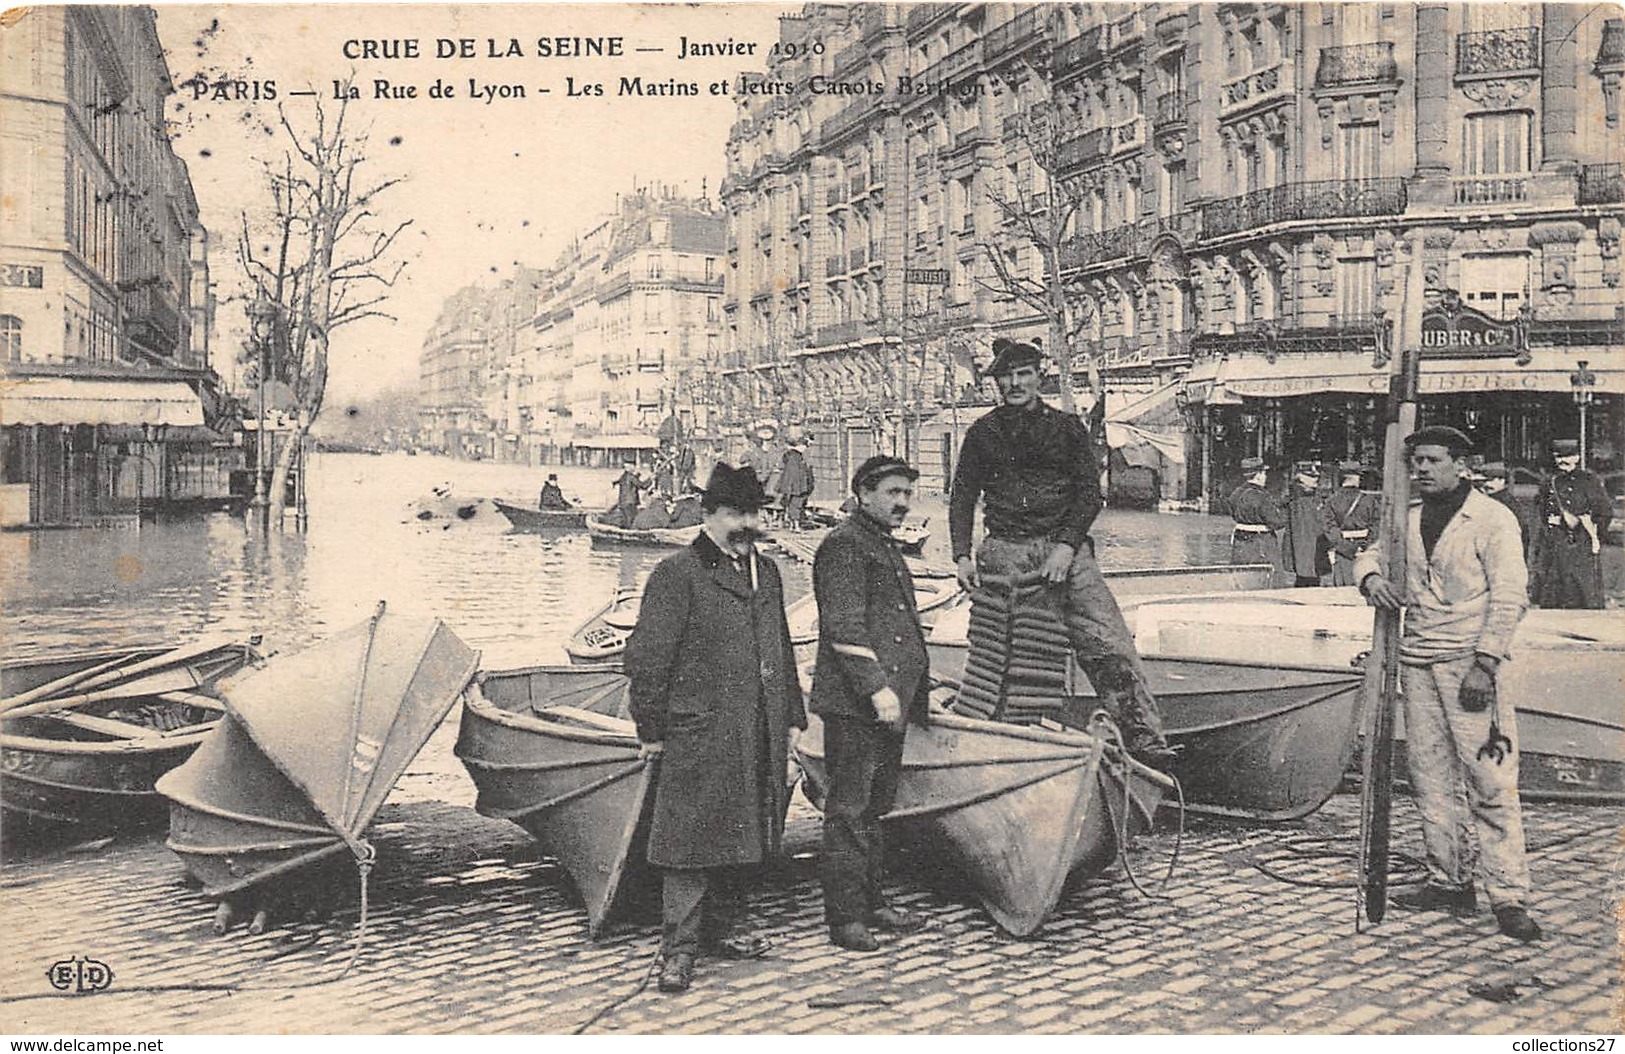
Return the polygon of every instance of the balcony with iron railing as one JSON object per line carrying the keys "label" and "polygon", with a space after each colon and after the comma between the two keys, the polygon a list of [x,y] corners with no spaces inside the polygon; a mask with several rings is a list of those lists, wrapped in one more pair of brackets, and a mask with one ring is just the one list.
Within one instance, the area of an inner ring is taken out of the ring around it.
{"label": "balcony with iron railing", "polygon": [[974,39],[950,53],[933,66],[938,75],[933,80],[949,80],[979,66],[982,62],[982,43],[980,39]]}
{"label": "balcony with iron railing", "polygon": [[1394,43],[1390,41],[1373,42],[1321,48],[1315,76],[1315,88],[1322,89],[1351,87],[1384,84],[1398,84],[1398,69],[1394,54]]}
{"label": "balcony with iron railing", "polygon": [[1080,167],[1104,158],[1110,152],[1114,130],[1108,127],[1094,129],[1065,141],[1056,148],[1056,166],[1063,171]]}
{"label": "balcony with iron railing", "polygon": [[842,49],[835,57],[835,67],[838,76],[856,71],[857,67],[866,62],[869,54],[868,49],[861,39]]}
{"label": "balcony with iron railing", "polygon": [[1102,62],[1105,57],[1106,26],[1097,24],[1076,37],[1057,45],[1053,53],[1051,67],[1054,75],[1060,76],[1084,70]]}
{"label": "balcony with iron railing", "polygon": [[1127,46],[1143,38],[1145,30],[1143,11],[1136,9],[1111,23],[1109,47],[1114,50]]}
{"label": "balcony with iron railing", "polygon": [[1190,340],[1191,354],[1199,359],[1231,355],[1262,354],[1272,359],[1277,356],[1343,354],[1373,355],[1377,351],[1379,326],[1386,326],[1391,321],[1368,315],[1329,320],[1324,326],[1303,326],[1296,317],[1292,317],[1239,324],[1230,333],[1199,333]]}
{"label": "balcony with iron railing", "polygon": [[1019,50],[1036,40],[1048,30],[1048,11],[1036,6],[1025,8],[1013,18],[994,28],[985,35],[983,41],[984,57],[986,61],[993,62]]}
{"label": "balcony with iron railing", "polygon": [[826,207],[833,207],[843,206],[850,200],[850,187],[844,183],[837,183],[826,189]]}
{"label": "balcony with iron railing", "polygon": [[880,96],[867,95],[859,97],[822,123],[819,131],[821,139],[827,140],[839,137],[864,124],[868,117],[876,108],[879,102]]}
{"label": "balcony with iron railing", "polygon": [[1539,71],[1541,64],[1540,33],[1537,27],[1530,26],[1458,34],[1456,42],[1456,77]]}
{"label": "balcony with iron railing", "polygon": [[1581,166],[1578,176],[1577,204],[1584,205],[1611,204],[1625,202],[1625,176],[1620,163],[1590,164]]}
{"label": "balcony with iron railing", "polygon": [[1201,207],[1202,237],[1212,238],[1276,224],[1306,220],[1398,215],[1404,213],[1407,203],[1406,180],[1396,177],[1355,180],[1337,180],[1290,183],[1212,202]]}
{"label": "balcony with iron railing", "polygon": [[821,346],[850,343],[872,334],[872,328],[861,319],[852,319],[817,328],[816,344]]}
{"label": "balcony with iron railing", "polygon": [[1485,205],[1528,202],[1534,178],[1531,174],[1510,174],[1506,175],[1476,176],[1451,178],[1453,202],[1458,205]]}
{"label": "balcony with iron railing", "polygon": [[905,22],[905,29],[908,36],[912,38],[925,33],[940,21],[952,15],[957,5],[952,3],[922,3],[909,12]]}
{"label": "balcony with iron railing", "polygon": [[1291,93],[1292,85],[1284,64],[1277,63],[1269,67],[1251,72],[1224,84],[1221,90],[1221,111],[1230,111],[1243,109],[1263,103],[1275,97],[1284,97]]}
{"label": "balcony with iron railing", "polygon": [[857,272],[866,268],[869,261],[869,255],[867,246],[861,246],[850,250],[848,257],[848,267],[851,272]]}
{"label": "balcony with iron railing", "polygon": [[1186,126],[1186,100],[1183,92],[1175,90],[1163,93],[1157,97],[1154,108],[1153,127],[1157,133],[1177,130]]}
{"label": "balcony with iron railing", "polygon": [[824,271],[825,278],[831,278],[840,276],[845,273],[845,259],[844,254],[837,254],[826,257]]}
{"label": "balcony with iron railing", "polygon": [[1146,245],[1141,226],[1135,222],[1112,227],[1102,231],[1086,232],[1076,235],[1062,247],[1061,264],[1067,268],[1091,266],[1102,261],[1142,255]]}

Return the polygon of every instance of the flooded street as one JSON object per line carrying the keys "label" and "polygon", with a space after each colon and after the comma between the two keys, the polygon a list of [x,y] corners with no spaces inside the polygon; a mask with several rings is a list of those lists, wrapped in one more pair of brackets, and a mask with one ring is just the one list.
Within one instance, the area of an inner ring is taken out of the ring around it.
{"label": "flooded street", "polygon": [[[0,627],[6,657],[189,639],[203,634],[262,635],[265,651],[293,650],[367,616],[379,599],[396,611],[439,616],[481,654],[484,669],[567,661],[562,647],[570,631],[602,606],[616,588],[639,584],[668,549],[593,546],[584,530],[553,536],[511,533],[507,521],[486,502],[472,520],[418,522],[410,505],[447,481],[459,500],[499,497],[530,506],[549,470],[558,472],[565,493],[593,508],[608,505],[612,470],[532,467],[425,456],[326,454],[312,458],[309,529],[257,535],[238,517],[221,514],[145,523],[140,527],[0,533],[0,575],[5,581]],[[1117,568],[1224,562],[1231,521],[1217,517],[1106,511],[1094,530],[1102,565]],[[400,796],[472,804],[474,789],[451,754],[456,711],[400,785]],[[931,519],[927,557],[946,564],[949,546],[941,497],[919,500],[918,517]],[[809,568],[781,557],[789,600],[809,589]]]}

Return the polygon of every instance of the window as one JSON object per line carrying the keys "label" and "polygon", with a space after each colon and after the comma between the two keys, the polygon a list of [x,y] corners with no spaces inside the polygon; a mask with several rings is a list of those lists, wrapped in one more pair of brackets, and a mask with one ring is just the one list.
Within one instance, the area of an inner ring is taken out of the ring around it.
{"label": "window", "polygon": [[1465,6],[1468,32],[1488,32],[1497,30],[1530,28],[1534,23],[1531,5],[1522,3],[1473,3]]}
{"label": "window", "polygon": [[1523,254],[1503,254],[1484,256],[1464,256],[1461,261],[1460,285],[1464,302],[1492,318],[1508,320],[1516,317],[1529,283],[1529,257]]}
{"label": "window", "polygon": [[1166,218],[1178,217],[1182,212],[1184,207],[1184,190],[1186,166],[1184,160],[1167,162],[1162,168],[1159,195],[1160,215]]}
{"label": "window", "polygon": [[1375,122],[1345,125],[1340,129],[1339,150],[1339,163],[1341,177],[1346,180],[1359,180],[1377,178],[1382,171],[1379,127]]}
{"label": "window", "polygon": [[720,303],[718,298],[710,295],[706,300],[706,321],[710,324],[716,324],[720,319]]}
{"label": "window", "polygon": [[647,262],[647,278],[652,279],[659,279],[662,275],[662,261],[658,255],[649,255]]}
{"label": "window", "polygon": [[1346,322],[1359,320],[1370,316],[1375,307],[1375,290],[1376,268],[1374,258],[1353,258],[1338,260],[1338,274],[1337,301],[1339,317]]}
{"label": "window", "polygon": [[662,320],[662,314],[661,297],[659,293],[646,293],[644,299],[644,320],[646,324],[659,324]]}
{"label": "window", "polygon": [[1374,3],[1346,3],[1337,5],[1325,4],[1326,9],[1331,10],[1334,6],[1341,19],[1341,44],[1346,45],[1377,42],[1380,38],[1378,5]]}
{"label": "window", "polygon": [[704,257],[704,280],[709,283],[715,280],[716,276],[716,258],[712,257]]}
{"label": "window", "polygon": [[0,315],[0,361],[13,362],[21,361],[23,346],[23,321],[15,315]]}
{"label": "window", "polygon": [[1470,114],[1466,119],[1462,148],[1462,173],[1466,175],[1490,175],[1524,173],[1531,171],[1531,115],[1526,112]]}

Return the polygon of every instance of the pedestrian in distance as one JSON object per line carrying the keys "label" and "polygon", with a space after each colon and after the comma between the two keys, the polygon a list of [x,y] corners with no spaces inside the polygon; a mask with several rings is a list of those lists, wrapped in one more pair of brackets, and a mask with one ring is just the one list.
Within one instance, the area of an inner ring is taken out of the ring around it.
{"label": "pedestrian in distance", "polygon": [[1559,439],[1552,443],[1555,471],[1541,486],[1536,503],[1540,530],[1535,542],[1533,602],[1541,608],[1574,609],[1602,609],[1604,602],[1600,553],[1611,515],[1611,502],[1598,476],[1581,467],[1578,440]]}
{"label": "pedestrian in distance", "polygon": [[1478,485],[1482,493],[1505,506],[1514,513],[1519,522],[1525,558],[1527,563],[1530,552],[1532,510],[1528,503],[1517,498],[1509,484],[1509,471],[1503,462],[1485,462],[1479,470],[1482,479]]}
{"label": "pedestrian in distance", "polygon": [[559,485],[557,473],[550,473],[540,492],[538,502],[538,508],[544,510],[565,511],[574,508],[565,497]]}
{"label": "pedestrian in distance", "polygon": [[1286,511],[1286,522],[1281,545],[1283,568],[1294,576],[1294,587],[1319,587],[1326,560],[1324,529],[1324,503],[1319,494],[1319,473],[1313,466],[1303,466],[1295,474]]}
{"label": "pedestrian in distance", "polygon": [[[995,357],[988,371],[998,386],[1002,402],[968,429],[951,487],[949,506],[950,534],[958,579],[963,589],[976,589],[982,574],[1015,577],[1036,572],[1052,586],[1066,588],[1065,618],[1072,651],[1105,709],[1121,728],[1129,752],[1152,767],[1167,768],[1174,758],[1162,730],[1162,720],[1128,628],[1096,562],[1089,531],[1102,506],[1098,466],[1086,428],[1079,418],[1046,405],[1039,395],[1041,354],[1033,345],[1001,339],[994,342]],[[972,533],[977,501],[982,501],[986,534],[973,559]]]}
{"label": "pedestrian in distance", "polygon": [[814,557],[813,582],[819,616],[819,645],[809,708],[823,719],[828,785],[824,807],[821,871],[826,920],[833,944],[856,952],[874,952],[880,947],[872,931],[910,932],[923,926],[924,919],[888,905],[882,889],[884,847],[880,820],[892,807],[900,774],[907,722],[928,723],[929,662],[915,601],[912,576],[890,534],[907,517],[919,472],[897,457],[878,454],[864,461],[851,480],[857,508],[822,541]]}
{"label": "pedestrian in distance", "polygon": [[1232,491],[1227,500],[1234,525],[1231,543],[1231,565],[1268,564],[1278,569],[1282,568],[1281,549],[1276,533],[1287,525],[1286,513],[1275,496],[1266,489],[1268,471],[1262,458],[1249,456],[1240,462],[1245,481]]}
{"label": "pedestrian in distance", "polygon": [[648,579],[638,619],[625,651],[625,668],[630,681],[630,707],[644,756],[658,761],[647,861],[662,872],[661,992],[688,989],[697,957],[752,958],[766,953],[769,943],[741,926],[749,871],[778,852],[788,798],[787,763],[796,730],[805,729],[806,717],[786,620],[782,584],[776,565],[755,549],[765,495],[754,472],[717,463],[705,489],[703,530],[690,546],[660,562]]}
{"label": "pedestrian in distance", "polygon": [[1478,864],[1500,932],[1523,942],[1539,940],[1542,932],[1527,911],[1530,889],[1518,788],[1519,746],[1513,702],[1497,690],[1498,674],[1527,604],[1527,575],[1516,518],[1508,508],[1474,490],[1467,478],[1471,441],[1455,428],[1432,426],[1415,432],[1404,441],[1419,500],[1407,514],[1406,573],[1403,581],[1389,580],[1379,549],[1359,554],[1355,571],[1361,592],[1378,608],[1405,611],[1400,648],[1400,673],[1409,778],[1422,821],[1427,875],[1425,885],[1393,896],[1399,906],[1471,917],[1477,911],[1472,842],[1476,832]]}
{"label": "pedestrian in distance", "polygon": [[784,504],[785,522],[793,531],[802,529],[806,503],[814,488],[815,480],[812,468],[806,457],[806,439],[801,436],[792,436],[789,441],[781,462],[780,483]]}
{"label": "pedestrian in distance", "polygon": [[1331,585],[1336,586],[1355,586],[1353,563],[1358,554],[1369,548],[1380,520],[1381,499],[1362,490],[1363,467],[1358,461],[1344,461],[1339,465],[1340,487],[1327,500],[1324,507],[1323,530],[1331,564]]}

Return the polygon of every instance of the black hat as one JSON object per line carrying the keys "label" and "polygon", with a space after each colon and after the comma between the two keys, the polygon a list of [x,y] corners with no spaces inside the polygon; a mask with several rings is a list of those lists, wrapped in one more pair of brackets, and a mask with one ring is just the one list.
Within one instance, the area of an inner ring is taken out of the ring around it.
{"label": "black hat", "polygon": [[1507,479],[1509,475],[1507,467],[1504,462],[1494,461],[1483,464],[1479,471],[1485,479],[1494,478]]}
{"label": "black hat", "polygon": [[556,473],[549,473],[547,477],[548,481],[554,481],[558,478]]}
{"label": "black hat", "polygon": [[1551,451],[1558,456],[1579,456],[1579,442],[1575,439],[1554,439],[1551,443]]}
{"label": "black hat", "polygon": [[1404,442],[1407,449],[1413,451],[1419,446],[1434,445],[1446,447],[1454,458],[1465,457],[1473,452],[1474,444],[1462,431],[1449,426],[1429,426],[1418,430],[1405,438]]}
{"label": "black hat", "polygon": [[723,505],[745,512],[758,511],[768,503],[761,484],[752,468],[748,466],[736,469],[720,460],[715,464],[704,490],[701,506],[708,512]]}
{"label": "black hat", "polygon": [[911,482],[919,480],[919,472],[910,466],[903,460],[893,455],[873,455],[860,465],[852,479],[852,489],[854,493],[890,474],[906,476]]}
{"label": "black hat", "polygon": [[991,377],[1010,373],[1016,369],[1027,366],[1036,366],[1041,360],[1042,355],[1039,349],[1033,345],[1004,338],[998,338],[993,341],[994,360],[984,372]]}

